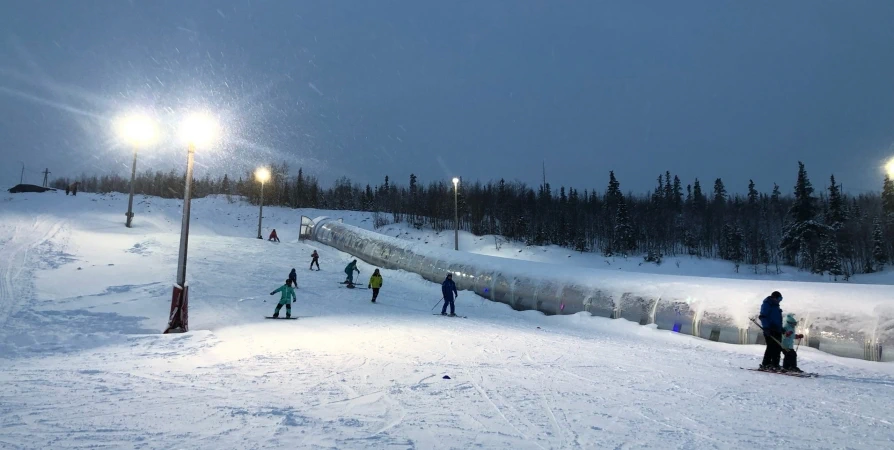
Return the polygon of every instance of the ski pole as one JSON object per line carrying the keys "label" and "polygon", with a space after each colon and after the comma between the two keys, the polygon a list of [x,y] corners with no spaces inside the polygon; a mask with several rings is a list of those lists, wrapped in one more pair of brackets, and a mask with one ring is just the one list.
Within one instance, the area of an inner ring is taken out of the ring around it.
{"label": "ski pole", "polygon": [[431,310],[429,311],[434,310],[434,308],[439,304],[440,304],[441,301],[444,300],[443,297],[431,308]]}
{"label": "ski pole", "polygon": [[[769,337],[779,345],[784,351],[784,349],[781,342],[771,335],[766,335]],[[754,320],[754,318],[750,318],[751,321],[756,325],[763,331],[766,333],[766,331],[759,323]]]}

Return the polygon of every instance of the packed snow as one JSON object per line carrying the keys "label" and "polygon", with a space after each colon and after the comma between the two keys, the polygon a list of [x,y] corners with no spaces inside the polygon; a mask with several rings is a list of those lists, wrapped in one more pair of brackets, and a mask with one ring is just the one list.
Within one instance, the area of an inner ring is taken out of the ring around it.
{"label": "packed snow", "polygon": [[[193,201],[187,280],[190,285],[190,333],[163,336],[175,273],[181,208],[179,201],[137,197],[133,229],[123,227],[127,196],[48,193],[0,196],[0,448],[508,448],[840,448],[873,449],[894,447],[894,365],[835,357],[801,346],[800,367],[823,376],[804,379],[740,370],[758,364],[763,347],[729,345],[583,314],[547,317],[537,312],[520,312],[462,291],[456,309],[466,319],[438,317],[440,288],[408,272],[383,270],[384,285],[377,304],[370,303],[370,290],[343,288],[344,266],[352,257],[321,245],[295,239],[301,214],[316,217],[326,212],[265,208],[265,234],[276,227],[281,244],[256,239],[257,207],[220,197]],[[279,298],[267,295],[282,284],[292,266],[298,270],[297,321],[267,320]],[[342,214],[348,223],[371,227],[368,214]],[[307,270],[312,250],[320,252],[322,272]],[[374,269],[360,262],[361,281]]]}

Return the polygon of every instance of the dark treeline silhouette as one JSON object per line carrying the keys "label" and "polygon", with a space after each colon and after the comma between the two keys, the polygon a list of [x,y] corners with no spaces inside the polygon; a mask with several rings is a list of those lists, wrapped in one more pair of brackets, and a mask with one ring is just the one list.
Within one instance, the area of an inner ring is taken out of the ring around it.
{"label": "dark treeline silhouette", "polygon": [[[458,194],[460,228],[477,235],[490,234],[530,245],[554,244],[582,252],[598,252],[607,256],[643,256],[646,261],[660,263],[665,255],[689,255],[733,261],[737,272],[743,264],[753,271],[778,271],[782,264],[837,278],[880,270],[894,255],[894,183],[886,176],[881,194],[845,195],[833,175],[821,193],[815,190],[800,162],[793,195],[783,195],[775,183],[769,193],[759,191],[751,181],[745,195],[730,195],[719,177],[707,191],[698,180],[684,186],[678,177],[666,172],[658,176],[655,189],[645,195],[624,194],[612,171],[605,192],[561,187],[555,191],[548,182],[535,188],[517,181],[461,182]],[[429,227],[437,231],[454,228],[454,195],[452,183],[440,180],[423,185],[411,173],[407,185],[398,185],[385,176],[381,185],[362,186],[342,177],[327,189],[322,189],[317,179],[300,171],[292,177],[287,163],[271,166],[271,176],[264,189],[264,204],[288,207],[373,211],[376,226],[404,222],[418,228]],[[198,198],[214,194],[242,196],[257,205],[261,187],[250,172],[234,180],[227,175],[217,178],[206,177],[194,180],[193,195]],[[136,193],[167,198],[182,198],[184,175],[173,171],[139,173],[135,185]],[[56,179],[52,185],[61,188],[77,180],[83,192],[129,192],[129,181],[116,175],[96,177],[83,175],[76,179]]]}

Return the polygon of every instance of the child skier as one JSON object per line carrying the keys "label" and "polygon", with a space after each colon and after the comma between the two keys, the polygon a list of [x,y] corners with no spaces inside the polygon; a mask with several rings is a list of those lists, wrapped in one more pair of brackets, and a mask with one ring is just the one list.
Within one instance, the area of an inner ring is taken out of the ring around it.
{"label": "child skier", "polygon": [[291,314],[291,302],[297,300],[292,284],[291,279],[287,279],[285,285],[270,293],[271,296],[278,292],[281,292],[281,298],[272,317],[277,319],[279,316],[279,312],[284,304],[286,307],[286,318],[290,318]]}
{"label": "child skier", "polygon": [[288,276],[288,278],[292,283],[293,286],[297,288],[297,276],[296,269],[292,268]]}
{"label": "child skier", "polygon": [[786,315],[783,328],[783,338],[781,342],[784,354],[784,358],[782,367],[783,371],[796,372],[804,372],[797,367],[797,356],[794,347],[794,340],[803,338],[803,334],[795,334],[797,323],[798,323],[793,314],[790,313]]}
{"label": "child skier", "polygon": [[355,259],[347,265],[344,270],[347,276],[345,283],[347,287],[352,288],[354,287],[353,280],[353,272],[355,271],[359,274],[361,273],[357,267],[357,260]]}
{"label": "child skier", "polygon": [[380,289],[382,287],[383,281],[382,277],[380,273],[379,269],[375,269],[375,270],[370,279],[367,287],[372,289],[372,297],[371,302],[375,303]]}
{"label": "child skier", "polygon": [[316,265],[317,269],[318,272],[320,269],[318,261],[319,256],[316,250],[314,250],[311,256],[312,256],[312,259],[309,270],[313,270],[314,265]]}
{"label": "child skier", "polygon": [[281,242],[280,241],[277,234],[275,229],[273,229],[269,236],[268,241],[279,242]]}

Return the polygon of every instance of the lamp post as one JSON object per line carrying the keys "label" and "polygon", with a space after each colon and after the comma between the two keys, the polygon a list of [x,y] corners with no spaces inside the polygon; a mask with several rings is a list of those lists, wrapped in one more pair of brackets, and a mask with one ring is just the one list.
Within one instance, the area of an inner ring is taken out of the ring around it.
{"label": "lamp post", "polygon": [[156,127],[154,122],[146,116],[140,115],[132,115],[121,118],[118,122],[117,127],[119,136],[128,142],[133,146],[133,155],[132,172],[128,205],[128,209],[126,215],[126,227],[130,228],[134,214],[132,209],[135,185],[135,179],[138,149],[142,146],[145,147],[153,142],[157,135]]}
{"label": "lamp post", "polygon": [[267,168],[261,167],[263,168],[258,168],[255,172],[255,178],[261,183],[260,196],[260,202],[259,218],[257,238],[259,239],[263,239],[262,234],[263,200],[264,202],[264,185],[266,181],[270,178],[270,172]]}
{"label": "lamp post", "polygon": [[458,219],[458,190],[459,178],[455,177],[452,180],[454,185],[455,215],[455,250],[459,251],[458,250],[458,224],[459,226]]}
{"label": "lamp post", "polygon": [[193,175],[194,155],[197,146],[209,143],[215,135],[217,130],[217,123],[207,115],[192,115],[185,120],[182,127],[183,134],[188,146],[187,165],[185,180],[183,209],[176,283],[173,288],[170,318],[165,334],[173,332],[188,332],[188,286],[186,282],[186,272],[191,195],[191,187]]}

